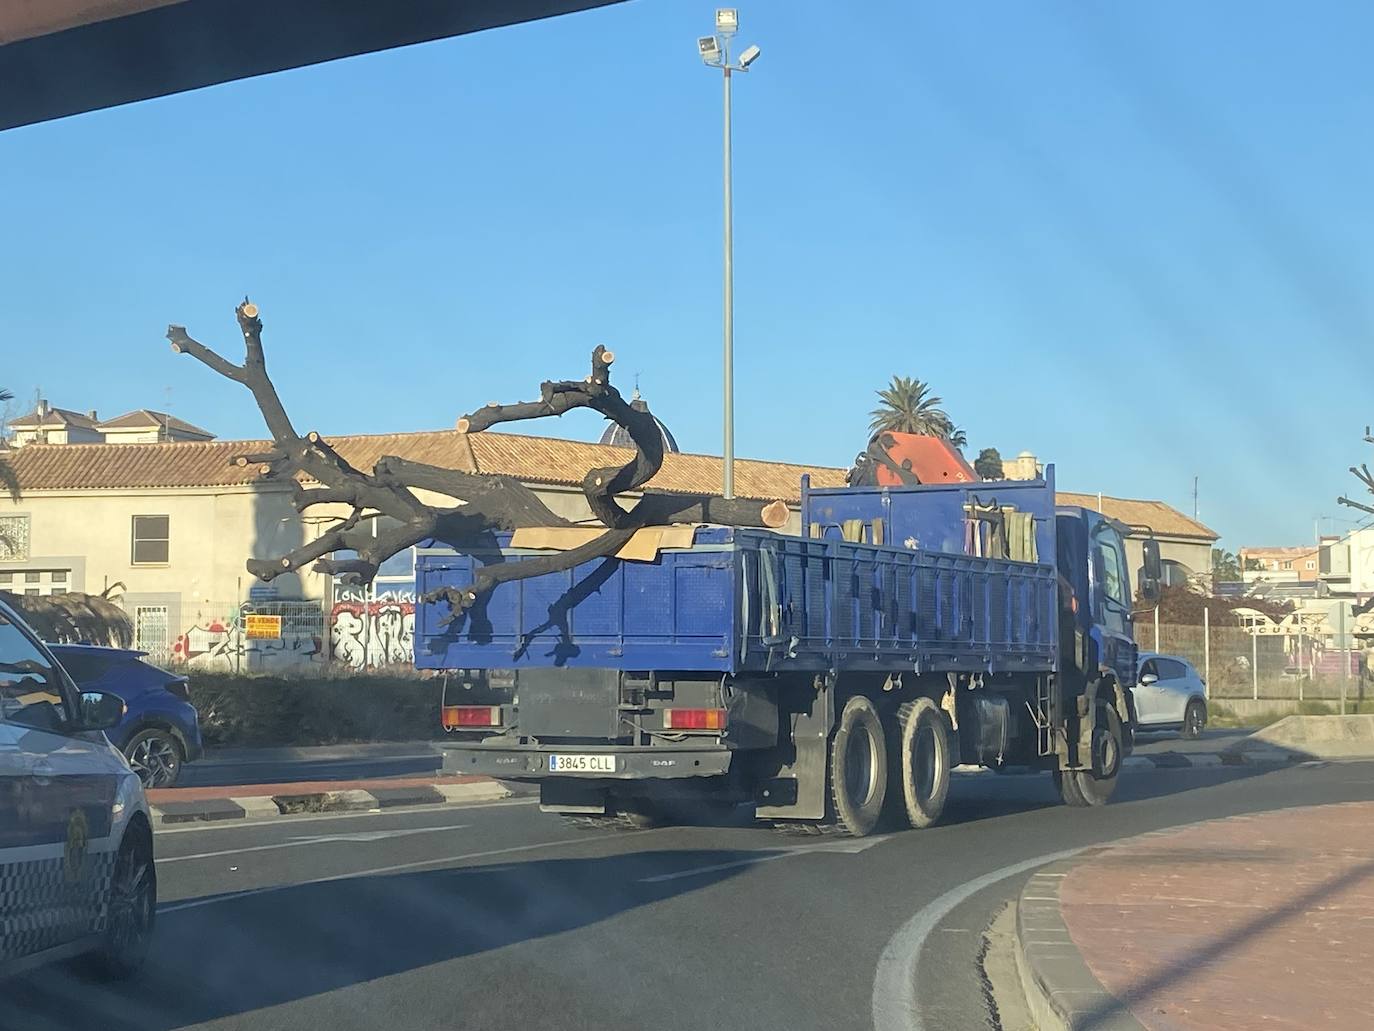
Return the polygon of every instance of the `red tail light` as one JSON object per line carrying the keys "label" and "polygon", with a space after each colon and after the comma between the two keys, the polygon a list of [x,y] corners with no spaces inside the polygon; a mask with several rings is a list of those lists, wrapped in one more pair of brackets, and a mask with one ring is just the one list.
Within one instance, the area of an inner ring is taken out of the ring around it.
{"label": "red tail light", "polygon": [[726,725],[726,710],[711,708],[668,708],[663,711],[664,729],[687,730],[723,730]]}
{"label": "red tail light", "polygon": [[484,727],[498,727],[502,725],[502,714],[500,706],[444,706],[441,711],[442,726],[446,729]]}

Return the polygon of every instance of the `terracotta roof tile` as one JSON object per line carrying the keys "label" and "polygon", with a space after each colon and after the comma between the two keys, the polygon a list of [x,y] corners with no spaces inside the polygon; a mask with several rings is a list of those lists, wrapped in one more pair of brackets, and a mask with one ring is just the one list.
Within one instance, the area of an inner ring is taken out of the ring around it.
{"label": "terracotta roof tile", "polygon": [[9,421],[10,428],[23,430],[38,429],[49,426],[59,426],[66,425],[89,429],[95,429],[96,423],[89,415],[71,410],[51,406],[43,415],[37,409]]}
{"label": "terracotta roof tile", "polygon": [[180,432],[193,434],[213,438],[214,434],[169,414],[145,409],[138,409],[99,423],[97,428],[103,431],[113,429],[166,428]]}
{"label": "terracotta roof tile", "polygon": [[[111,444],[27,445],[6,456],[25,490],[204,487],[242,485],[258,479],[256,467],[241,468],[230,463],[236,455],[268,449],[269,441],[222,441],[149,444]],[[367,471],[384,455],[465,471],[507,474],[529,482],[577,486],[591,468],[620,465],[632,454],[631,450],[586,442],[491,432],[467,435],[451,430],[327,438],[344,458]],[[801,475],[809,473],[815,487],[841,487],[845,481],[845,469],[740,459],[735,462],[735,486],[738,497],[798,501]],[[1215,540],[1218,534],[1160,501],[1102,497],[1102,511],[1129,524],[1147,525],[1163,535]],[[720,490],[722,459],[696,454],[667,454],[659,474],[649,484],[655,489],[683,493],[713,493]],[[1059,503],[1097,508],[1098,495],[1059,492]]]}
{"label": "terracotta roof tile", "polygon": [[[1192,519],[1161,501],[1117,498],[1103,495],[1101,499],[1101,509],[1105,514],[1131,525],[1149,526],[1158,535],[1185,537],[1217,541],[1219,535],[1203,524]],[[1098,509],[1098,495],[1071,493],[1059,491],[1057,495],[1058,504],[1079,506],[1091,509]]]}
{"label": "terracotta roof tile", "polygon": [[[25,490],[95,489],[222,486],[250,483],[259,477],[255,467],[243,468],[230,464],[236,455],[268,449],[270,442],[259,440],[122,444],[29,445],[15,450],[10,460]],[[349,463],[367,471],[384,455],[466,471],[499,473],[538,483],[577,485],[592,467],[620,465],[633,453],[629,450],[582,442],[502,433],[461,434],[453,430],[410,433],[329,437],[329,441]],[[798,500],[801,474],[810,472],[817,486],[843,486],[844,470],[742,459],[735,462],[736,494],[748,498]],[[661,490],[685,493],[710,493],[719,490],[722,459],[699,455],[669,454],[650,486]]]}

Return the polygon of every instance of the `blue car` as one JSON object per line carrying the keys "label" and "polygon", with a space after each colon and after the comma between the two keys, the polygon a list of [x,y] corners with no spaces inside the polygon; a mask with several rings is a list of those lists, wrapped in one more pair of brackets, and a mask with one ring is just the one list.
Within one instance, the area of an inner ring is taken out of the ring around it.
{"label": "blue car", "polygon": [[185,763],[197,760],[203,751],[197,711],[189,700],[188,679],[143,661],[144,651],[87,645],[51,644],[48,648],[77,685],[84,690],[98,690],[116,695],[125,702],[126,712],[121,722],[106,732],[111,743],[121,751],[146,788],[165,788],[175,784]]}

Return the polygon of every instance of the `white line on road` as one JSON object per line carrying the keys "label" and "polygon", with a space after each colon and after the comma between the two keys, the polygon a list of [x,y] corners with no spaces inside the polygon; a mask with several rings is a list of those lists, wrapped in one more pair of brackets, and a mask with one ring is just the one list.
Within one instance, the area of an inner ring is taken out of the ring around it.
{"label": "white line on road", "polygon": [[335,835],[317,835],[293,838],[280,842],[159,858],[155,861],[160,865],[184,861],[207,859],[239,854],[265,851],[319,844],[352,843],[364,843],[420,834],[465,829],[471,825],[458,824],[431,827],[403,828],[366,832],[346,832]]}
{"label": "white line on road", "polygon": [[1047,864],[1076,855],[1088,846],[1047,854],[1004,867],[960,885],[944,893],[920,910],[898,929],[885,948],[877,965],[872,995],[872,1016],[875,1031],[923,1031],[916,981],[918,963],[926,940],[940,922],[958,905],[976,893],[1002,880]]}
{"label": "white line on road", "polygon": [[160,914],[201,907],[253,895],[362,877],[372,876],[468,860],[562,846],[597,842],[608,839],[621,840],[647,833],[654,833],[654,830],[620,832],[594,837],[571,838],[454,855],[343,873],[330,876],[256,888],[230,893],[176,902],[157,907]]}
{"label": "white line on road", "polygon": [[817,853],[856,854],[890,839],[893,835],[882,835],[874,837],[839,841],[809,846],[794,846],[778,850],[772,850],[735,860],[642,878],[639,883],[659,883],[796,856]]}

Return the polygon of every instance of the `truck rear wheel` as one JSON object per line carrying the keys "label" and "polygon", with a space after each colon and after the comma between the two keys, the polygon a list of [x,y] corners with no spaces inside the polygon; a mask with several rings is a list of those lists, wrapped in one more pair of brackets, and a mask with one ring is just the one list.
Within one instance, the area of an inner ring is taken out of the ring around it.
{"label": "truck rear wheel", "polygon": [[935,824],[942,814],[949,790],[951,771],[951,745],[945,715],[930,698],[920,698],[898,708],[890,759],[889,808],[900,813],[911,828],[922,829]]}
{"label": "truck rear wheel", "polygon": [[1123,729],[1120,719],[1113,706],[1098,702],[1098,725],[1093,734],[1090,770],[1055,770],[1056,784],[1066,804],[1077,807],[1094,807],[1106,805],[1114,791],[1123,758]]}
{"label": "truck rear wheel", "polygon": [[865,696],[857,695],[847,701],[837,721],[837,728],[832,738],[828,766],[832,816],[834,826],[855,837],[865,836],[873,831],[882,813],[886,796],[888,763],[882,724],[873,703]]}

